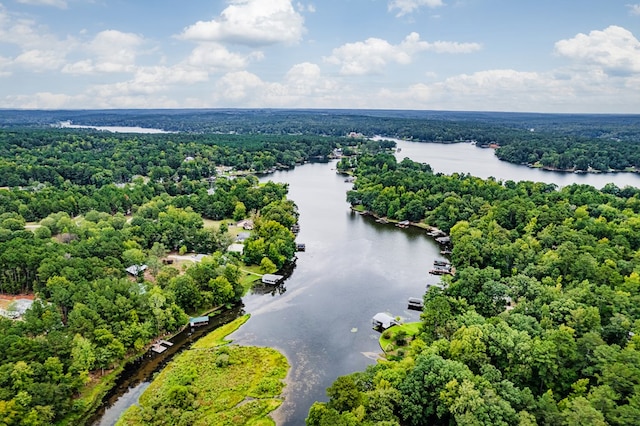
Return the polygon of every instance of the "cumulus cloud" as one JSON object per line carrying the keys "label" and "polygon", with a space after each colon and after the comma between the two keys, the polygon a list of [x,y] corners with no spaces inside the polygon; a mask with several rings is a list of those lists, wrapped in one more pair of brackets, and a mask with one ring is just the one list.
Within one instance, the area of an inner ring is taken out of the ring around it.
{"label": "cumulus cloud", "polygon": [[640,41],[627,29],[617,26],[610,26],[603,31],[595,30],[587,34],[579,33],[574,38],[558,41],[555,45],[556,54],[572,59],[581,64],[600,67],[608,73],[615,75],[626,75],[640,72]]}
{"label": "cumulus cloud", "polygon": [[626,6],[630,9],[630,14],[633,15],[640,15],[640,4],[630,4]]}
{"label": "cumulus cloud", "polygon": [[179,85],[188,85],[208,81],[208,74],[201,70],[190,67],[180,66],[167,67],[165,66],[152,66],[150,67],[139,67],[136,71],[132,79],[111,84],[107,84],[92,86],[89,90],[90,96],[105,97],[116,96],[123,97],[156,95],[169,90],[172,86]]}
{"label": "cumulus cloud", "polygon": [[126,33],[115,30],[106,30],[99,33],[86,45],[85,51],[94,57],[68,64],[63,68],[62,72],[77,74],[104,73],[131,72],[135,71],[136,58],[139,53],[139,49],[145,42],[141,36],[131,33]]}
{"label": "cumulus cloud", "polygon": [[77,41],[72,38],[60,39],[55,35],[48,33],[47,28],[38,25],[35,21],[12,14],[0,3],[0,39],[4,43],[15,47],[13,56],[4,56],[2,63],[4,76],[11,72],[11,68],[38,72],[55,69],[63,65],[67,53],[77,47]]}
{"label": "cumulus cloud", "polygon": [[412,13],[418,9],[422,7],[426,7],[433,8],[444,6],[443,0],[389,0],[388,7],[389,11],[398,10],[397,17]]}
{"label": "cumulus cloud", "polygon": [[192,51],[186,62],[191,66],[198,67],[211,71],[222,70],[238,69],[246,67],[250,60],[258,60],[262,59],[264,55],[260,52],[254,52],[248,55],[242,55],[228,51],[224,46],[218,43],[201,43]]}
{"label": "cumulus cloud", "polygon": [[18,0],[19,3],[40,6],[38,5],[56,7],[62,9],[66,9],[67,7],[67,2],[64,0]]}
{"label": "cumulus cloud", "polygon": [[251,46],[262,46],[280,43],[296,43],[300,41],[304,32],[304,18],[294,8],[290,0],[230,0],[229,5],[222,12],[218,18],[208,21],[199,21],[183,30],[178,37],[185,40],[225,42]]}
{"label": "cumulus cloud", "polygon": [[469,53],[481,49],[481,45],[477,43],[465,43],[438,41],[432,43],[420,40],[419,34],[412,32],[399,45],[393,45],[385,40],[377,38],[370,38],[362,42],[348,43],[332,51],[332,55],[324,59],[329,63],[341,66],[341,73],[347,75],[361,75],[378,72],[383,67],[389,63],[396,63],[404,65],[411,63],[413,55],[425,51],[432,51],[438,53]]}
{"label": "cumulus cloud", "polygon": [[262,107],[318,107],[340,107],[340,102],[344,97],[347,89],[338,85],[336,81],[323,75],[319,66],[313,63],[306,62],[293,65],[286,73],[281,82],[271,82],[265,81],[255,74],[245,71],[241,71],[228,73],[221,77],[216,83],[211,102],[218,106],[232,107],[237,106]]}
{"label": "cumulus cloud", "polygon": [[24,51],[14,59],[13,63],[31,71],[40,72],[58,69],[64,62],[64,60],[56,51],[34,49],[32,50]]}

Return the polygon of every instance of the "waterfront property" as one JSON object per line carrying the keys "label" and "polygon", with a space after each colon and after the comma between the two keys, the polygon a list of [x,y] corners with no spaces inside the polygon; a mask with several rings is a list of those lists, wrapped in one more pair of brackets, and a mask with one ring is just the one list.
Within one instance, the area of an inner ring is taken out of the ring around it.
{"label": "waterfront property", "polygon": [[191,317],[189,321],[190,327],[195,327],[204,325],[208,324],[209,320],[209,316],[201,316],[199,317]]}
{"label": "waterfront property", "polygon": [[399,323],[394,317],[387,313],[377,313],[372,319],[372,324],[374,329],[385,330],[390,327],[394,325],[398,325]]}
{"label": "waterfront property", "polygon": [[264,274],[261,279],[262,283],[267,284],[273,285],[277,284],[283,279],[283,275],[269,274]]}

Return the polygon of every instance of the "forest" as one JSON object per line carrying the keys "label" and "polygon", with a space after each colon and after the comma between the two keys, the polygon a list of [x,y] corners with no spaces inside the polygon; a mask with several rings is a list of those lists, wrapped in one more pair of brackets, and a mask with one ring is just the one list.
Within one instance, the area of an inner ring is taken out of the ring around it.
{"label": "forest", "polygon": [[481,425],[630,425],[640,424],[640,310],[640,189],[608,185],[601,191],[585,185],[555,186],[541,183],[485,180],[467,175],[434,175],[428,166],[406,159],[398,163],[391,154],[359,156],[354,172],[358,179],[346,198],[350,203],[376,215],[435,226],[450,234],[455,275],[443,278],[444,288],[431,287],[425,294],[419,334],[397,354],[360,372],[340,377],[327,389],[328,403],[314,403],[309,412],[306,425],[411,425],[440,424]]}
{"label": "forest", "polygon": [[[35,302],[19,321],[0,317],[0,418],[5,425],[77,424],[91,412],[101,395],[91,394],[104,377],[143,351],[153,340],[181,329],[191,315],[237,303],[249,286],[244,270],[274,273],[292,260],[296,248],[291,226],[299,219],[294,200],[288,200],[286,184],[261,183],[251,174],[328,159],[338,150],[345,155],[337,167],[358,177],[346,200],[381,217],[430,224],[451,234],[456,273],[444,290],[427,292],[420,336],[408,345],[402,356],[340,379],[328,390],[329,402],[314,404],[306,422],[311,425],[370,424],[583,424],[640,424],[640,359],[636,350],[640,283],[640,189],[607,186],[601,191],[580,184],[561,188],[542,183],[483,180],[467,175],[433,175],[429,166],[379,152],[394,147],[392,142],[370,141],[361,136],[382,135],[425,142],[475,141],[479,145],[498,144],[497,155],[506,160],[546,167],[593,171],[637,167],[638,120],[625,116],[558,116],[551,119],[539,115],[403,111],[305,110],[124,110],[120,111],[2,111],[0,125],[0,295],[36,296]],[[159,128],[177,133],[125,134],[56,127],[64,119],[87,125],[125,125]],[[237,231],[232,224],[249,217],[255,224],[241,254],[226,252]],[[168,254],[206,253],[200,263],[168,264]],[[137,274],[130,275],[125,268],[136,267]]]}
{"label": "forest", "polygon": [[[204,109],[200,110],[120,110],[88,111],[4,111],[0,119],[0,128],[50,129],[53,123],[69,120],[79,124],[98,126],[138,126],[176,132],[168,138],[183,142],[182,135],[188,134],[197,141],[210,139],[215,135],[233,145],[234,135],[257,136],[245,149],[252,151],[257,140],[276,135],[297,138],[304,137],[342,137],[354,131],[370,138],[377,135],[422,142],[437,143],[475,142],[478,147],[495,147],[498,158],[505,161],[550,169],[582,172],[637,171],[640,166],[640,121],[637,115],[503,113],[495,112],[417,111],[387,110],[296,110],[262,109],[256,110]],[[293,165],[296,159],[306,158],[304,153],[292,147],[292,156],[279,157],[276,150],[269,150],[270,154],[263,158],[235,156],[231,161],[247,168],[256,160],[256,169],[269,169],[275,162],[285,165]],[[128,176],[125,168],[115,168],[116,179]],[[326,149],[309,153],[310,157],[329,154]],[[133,174],[144,171],[145,165],[140,163]]]}
{"label": "forest", "polygon": [[[290,229],[299,220],[295,203],[287,198],[287,186],[270,182],[261,185],[253,174],[219,175],[213,164],[241,170],[247,165],[213,155],[215,150],[226,151],[226,155],[268,156],[271,151],[304,161],[310,153],[321,155],[334,149],[333,142],[304,140],[295,143],[286,137],[277,142],[264,138],[257,142],[256,154],[250,154],[251,141],[233,141],[227,151],[224,141],[206,143],[178,144],[159,137],[147,140],[82,131],[2,132],[2,160],[7,165],[3,178],[8,177],[0,191],[0,295],[36,296],[32,306],[17,320],[0,317],[0,417],[3,425],[45,425],[83,421],[100,401],[100,394],[92,393],[110,371],[143,352],[155,338],[176,332],[187,324],[188,316],[237,303],[251,285],[245,270],[274,273],[292,260],[295,252],[295,236]],[[236,221],[250,217],[254,225],[242,254],[226,252],[237,231],[230,232]],[[201,262],[174,263],[167,254],[204,253]],[[128,174],[115,178],[112,172],[120,167]],[[5,309],[12,317],[15,307],[11,303]],[[181,157],[187,154],[195,156],[193,161]],[[163,174],[156,173],[154,167],[164,168]],[[155,150],[167,148],[166,156]]]}

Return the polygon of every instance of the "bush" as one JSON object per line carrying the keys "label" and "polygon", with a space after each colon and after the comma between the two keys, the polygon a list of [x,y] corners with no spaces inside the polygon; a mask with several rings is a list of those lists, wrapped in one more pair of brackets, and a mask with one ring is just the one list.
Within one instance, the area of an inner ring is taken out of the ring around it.
{"label": "bush", "polygon": [[216,359],[215,363],[217,367],[222,368],[227,367],[229,364],[229,355],[225,353],[221,353]]}

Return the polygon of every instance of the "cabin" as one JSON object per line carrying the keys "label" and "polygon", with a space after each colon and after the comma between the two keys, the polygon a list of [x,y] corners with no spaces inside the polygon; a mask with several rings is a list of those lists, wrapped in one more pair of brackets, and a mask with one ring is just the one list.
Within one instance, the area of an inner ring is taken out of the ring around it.
{"label": "cabin", "polygon": [[189,323],[190,327],[196,327],[208,324],[209,320],[209,316],[201,316],[199,317],[192,317],[189,319]]}
{"label": "cabin", "polygon": [[422,298],[413,297],[409,297],[408,300],[408,309],[422,310],[424,306],[424,302]]}
{"label": "cabin", "polygon": [[384,313],[377,313],[372,319],[372,324],[374,329],[385,330],[394,325],[400,324],[390,314]]}
{"label": "cabin", "polygon": [[238,233],[235,239],[236,242],[243,242],[250,238],[251,235],[250,232],[242,232]]}
{"label": "cabin", "polygon": [[148,267],[147,265],[143,264],[141,265],[132,265],[126,268],[126,272],[133,276],[138,276],[140,272],[144,272]]}
{"label": "cabin", "polygon": [[241,255],[243,254],[244,246],[243,244],[239,243],[234,243],[227,247],[227,252],[233,253],[237,253]]}
{"label": "cabin", "polygon": [[246,220],[242,220],[236,223],[236,227],[239,227],[244,229],[245,230],[252,230],[254,226],[253,221],[249,219],[244,219]]}
{"label": "cabin", "polygon": [[278,284],[283,278],[283,276],[282,275],[270,274],[264,274],[261,279],[262,283],[272,285]]}

